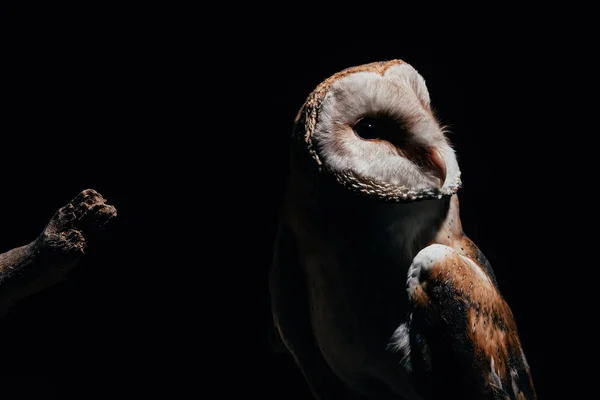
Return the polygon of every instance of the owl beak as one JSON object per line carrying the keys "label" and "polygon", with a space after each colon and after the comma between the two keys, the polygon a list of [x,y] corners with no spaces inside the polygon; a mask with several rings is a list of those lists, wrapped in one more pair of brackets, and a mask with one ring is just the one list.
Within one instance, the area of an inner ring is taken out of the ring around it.
{"label": "owl beak", "polygon": [[445,183],[447,171],[445,162],[444,162],[443,158],[438,150],[432,147],[430,155],[430,160],[433,166],[433,171],[435,176],[439,178],[441,182],[440,187]]}

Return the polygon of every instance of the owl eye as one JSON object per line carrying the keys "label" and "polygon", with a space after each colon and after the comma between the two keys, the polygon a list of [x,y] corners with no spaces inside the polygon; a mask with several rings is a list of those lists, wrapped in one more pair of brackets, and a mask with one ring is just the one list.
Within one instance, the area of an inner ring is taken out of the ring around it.
{"label": "owl eye", "polygon": [[353,129],[356,135],[362,139],[367,140],[373,140],[380,139],[390,141],[394,143],[403,139],[405,133],[401,124],[393,118],[377,116],[379,117],[365,117],[356,122],[353,126]]}
{"label": "owl eye", "polygon": [[353,125],[353,129],[356,134],[361,138],[367,140],[379,139],[381,137],[379,131],[377,122],[375,118],[370,117],[366,117],[361,119]]}

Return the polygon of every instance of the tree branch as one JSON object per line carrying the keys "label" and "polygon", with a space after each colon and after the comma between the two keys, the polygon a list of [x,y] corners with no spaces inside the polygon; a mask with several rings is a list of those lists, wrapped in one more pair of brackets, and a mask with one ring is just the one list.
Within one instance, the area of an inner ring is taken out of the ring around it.
{"label": "tree branch", "polygon": [[87,241],[104,228],[109,221],[116,217],[116,210],[113,206],[106,204],[106,200],[98,193],[90,188],[78,194],[72,201],[57,211],[38,238],[29,244],[11,250],[0,255],[0,314],[5,313],[13,304],[22,299],[47,288],[63,280],[67,274],[78,262],[85,253]]}

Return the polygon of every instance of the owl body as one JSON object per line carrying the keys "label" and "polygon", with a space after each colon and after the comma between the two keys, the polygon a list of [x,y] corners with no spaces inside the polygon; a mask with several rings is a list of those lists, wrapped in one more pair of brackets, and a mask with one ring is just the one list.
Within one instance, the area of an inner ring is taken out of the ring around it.
{"label": "owl body", "polygon": [[489,262],[461,229],[457,191],[460,186],[460,173],[455,155],[429,106],[429,96],[422,77],[409,64],[396,60],[351,68],[334,75],[317,87],[299,112],[291,145],[290,172],[270,276],[270,285],[274,327],[279,340],[301,370],[315,398],[433,399],[438,398],[534,398],[533,387],[510,310],[500,295]]}
{"label": "owl body", "polygon": [[[297,205],[288,211],[291,216],[286,222],[289,240],[293,241],[299,252],[298,267],[304,272],[307,282],[307,303],[310,310],[310,323],[313,329],[316,344],[326,363],[344,383],[363,395],[376,394],[382,391],[384,385],[380,380],[382,370],[393,377],[392,383],[401,394],[409,393],[408,372],[400,362],[402,355],[391,353],[384,344],[389,342],[391,334],[401,325],[406,323],[409,310],[406,287],[406,274],[417,249],[425,247],[435,233],[429,229],[429,225],[421,225],[419,221],[427,220],[434,224],[443,219],[447,206],[447,201],[424,201],[400,206],[396,204],[370,204],[360,197],[349,201],[332,197],[318,209],[328,214],[325,219],[311,213],[310,206]],[[357,219],[347,217],[354,214],[360,215]],[[424,231],[419,230],[422,226],[428,227]],[[364,212],[371,207],[371,213]]]}

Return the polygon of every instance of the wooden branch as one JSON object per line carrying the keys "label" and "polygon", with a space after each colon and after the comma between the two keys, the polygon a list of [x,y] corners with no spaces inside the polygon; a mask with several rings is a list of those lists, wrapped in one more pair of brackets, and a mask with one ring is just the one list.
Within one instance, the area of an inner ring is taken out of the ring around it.
{"label": "wooden branch", "polygon": [[116,210],[113,206],[106,204],[106,200],[98,193],[90,188],[78,194],[73,200],[57,211],[38,238],[24,246],[16,248],[0,255],[0,315],[6,313],[12,304],[24,298],[47,288],[63,280],[67,274],[78,262],[85,253],[87,241],[105,227],[109,221],[116,217]]}

